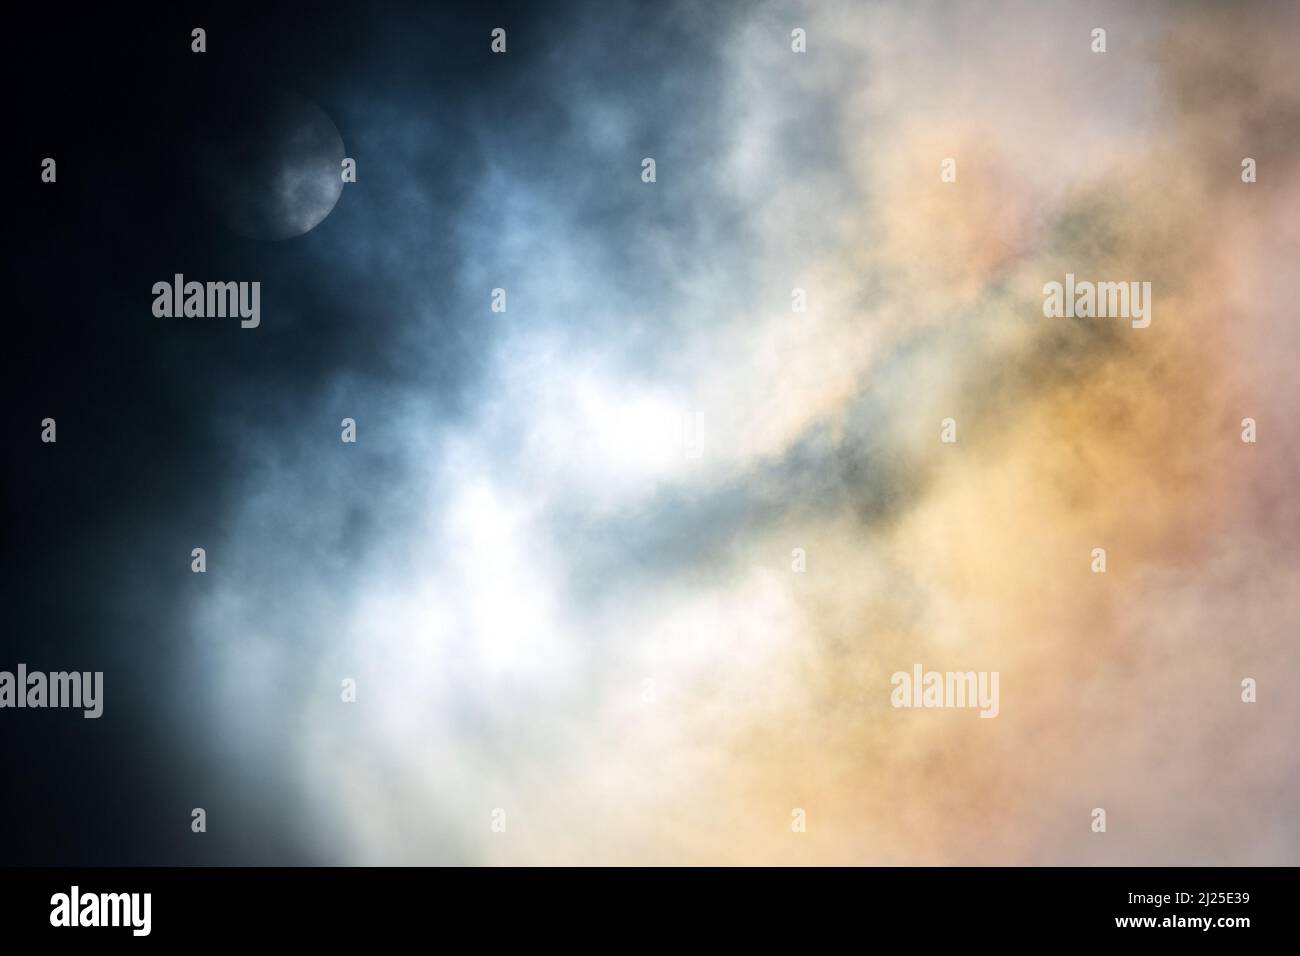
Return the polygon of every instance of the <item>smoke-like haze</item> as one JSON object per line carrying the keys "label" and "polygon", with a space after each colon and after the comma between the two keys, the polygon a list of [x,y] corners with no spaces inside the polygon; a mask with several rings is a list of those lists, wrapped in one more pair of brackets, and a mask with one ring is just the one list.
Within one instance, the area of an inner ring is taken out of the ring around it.
{"label": "smoke-like haze", "polygon": [[[295,811],[284,826],[315,860],[369,863],[612,863],[1147,864],[1295,863],[1300,583],[1295,354],[1300,240],[1300,9],[1293,4],[817,4],[700,5],[554,20],[550,33],[511,34],[540,72],[471,92],[442,119],[364,83],[333,114],[361,173],[309,246],[329,289],[356,297],[354,334],[370,358],[302,393],[273,396],[252,376],[222,396],[236,484],[191,622],[193,671],[217,713],[219,764]],[[890,707],[890,674],[913,667],[1001,673],[1000,715]],[[1152,323],[1043,317],[1043,285],[1065,277],[1152,283]],[[276,335],[274,284],[266,282],[265,332]],[[339,443],[335,422],[357,420],[358,444]],[[1259,681],[1259,703],[1241,703],[1245,677]],[[1258,161],[1258,183],[1241,182],[1242,158]],[[507,289],[507,312],[488,309],[493,287]],[[807,30],[807,54],[790,52],[793,28]],[[653,186],[638,178],[644,156],[658,162]],[[1107,53],[1090,50],[1092,28],[1107,29]],[[1258,422],[1258,443],[1240,441],[1244,417]],[[342,679],[356,679],[357,703],[340,701]],[[1107,809],[1107,833],[1089,829],[1095,807]],[[791,832],[792,809],[807,811],[807,833]],[[793,288],[807,290],[807,312],[791,311]],[[955,419],[958,441],[940,442],[943,419]],[[1091,572],[1096,547],[1107,549],[1107,573]],[[952,157],[958,181],[941,182],[940,162]],[[493,809],[506,810],[506,833],[490,831]]]}

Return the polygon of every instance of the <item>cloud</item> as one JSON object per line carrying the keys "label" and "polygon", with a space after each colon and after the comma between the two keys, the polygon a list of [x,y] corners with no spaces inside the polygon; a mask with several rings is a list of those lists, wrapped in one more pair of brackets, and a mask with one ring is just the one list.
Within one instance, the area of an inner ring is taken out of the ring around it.
{"label": "cloud", "polygon": [[[939,13],[905,4],[803,7],[809,53],[789,53],[790,15],[772,6],[730,8],[719,23],[684,5],[649,59],[608,23],[557,42],[542,120],[482,121],[461,198],[448,205],[414,171],[431,135],[382,110],[359,137],[390,156],[373,206],[320,251],[324,262],[381,288],[396,346],[384,364],[299,397],[302,421],[357,417],[359,445],[276,418],[243,451],[245,495],[223,542],[233,566],[196,617],[214,694],[241,702],[221,719],[229,732],[261,743],[242,760],[288,761],[282,776],[333,841],[305,836],[322,857],[357,862],[1271,863],[1294,859],[1294,760],[1278,745],[1300,714],[1267,679],[1294,667],[1295,506],[1285,493],[1294,474],[1294,385],[1276,346],[1292,341],[1295,167],[1280,160],[1252,187],[1238,179],[1240,141],[1294,101],[1267,6],[1226,22],[1212,10],[1010,4]],[[892,710],[888,675],[918,661],[930,669],[1000,671],[1001,715]],[[1043,318],[1041,286],[1066,274],[1154,283],[1153,325]],[[1269,436],[1255,447],[1238,441],[1239,418],[1253,413]],[[1211,91],[1193,79],[1204,63],[1233,80]],[[1096,16],[1108,25],[1109,53],[1087,49]],[[1238,701],[1244,676],[1266,687],[1257,706]],[[639,182],[640,156],[658,157],[660,182]],[[1088,831],[1093,806],[1111,812],[1105,836]],[[489,289],[508,288],[508,312],[488,311]],[[341,678],[358,679],[358,704],[339,701]],[[1107,548],[1107,574],[1090,573],[1092,548]],[[808,834],[790,832],[794,807],[808,810]],[[940,182],[940,161],[957,158],[958,182]],[[943,418],[957,420],[957,444],[938,441]],[[808,290],[808,312],[791,312],[791,288]],[[507,834],[489,831],[493,808],[507,809]],[[791,549],[807,550],[807,573],[791,572]]]}

